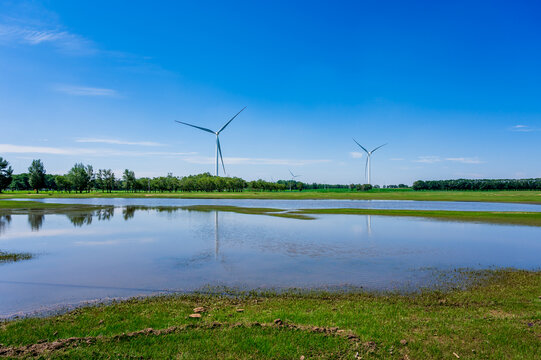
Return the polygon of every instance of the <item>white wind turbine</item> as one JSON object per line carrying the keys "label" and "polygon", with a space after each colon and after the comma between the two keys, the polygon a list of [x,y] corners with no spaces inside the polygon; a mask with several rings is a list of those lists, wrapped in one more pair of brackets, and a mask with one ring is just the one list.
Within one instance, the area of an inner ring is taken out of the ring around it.
{"label": "white wind turbine", "polygon": [[291,181],[290,184],[290,189],[289,189],[291,192],[291,188],[293,180],[294,182],[296,178],[301,176],[303,175],[294,175],[290,169],[287,170],[290,172],[290,173],[292,177],[292,182]]}
{"label": "white wind turbine", "polygon": [[219,134],[238,116],[246,107],[243,108],[225,124],[221,129],[216,132],[212,131],[212,130],[194,125],[176,120],[175,121],[179,123],[199,129],[213,134],[216,136],[216,171],[215,173],[217,177],[219,174],[219,161],[218,156],[219,156],[221,160],[224,173],[225,175],[225,167],[222,155],[220,143],[219,138]]}
{"label": "white wind turbine", "polygon": [[354,139],[352,140],[367,153],[367,159],[365,167],[365,175],[367,179],[367,183],[371,185],[371,174],[370,170],[371,162],[371,156],[373,152],[386,145],[387,145],[387,143],[379,146],[374,149],[371,151],[369,151],[360,144]]}

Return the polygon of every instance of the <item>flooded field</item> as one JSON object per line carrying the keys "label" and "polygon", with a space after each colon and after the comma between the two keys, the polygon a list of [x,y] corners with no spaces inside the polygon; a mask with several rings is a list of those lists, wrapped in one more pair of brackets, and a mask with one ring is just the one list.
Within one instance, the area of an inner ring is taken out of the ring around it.
{"label": "flooded field", "polygon": [[405,210],[434,210],[457,211],[510,211],[541,212],[541,205],[533,204],[486,202],[444,201],[420,201],[398,200],[284,200],[258,199],[182,199],[160,198],[54,198],[50,199],[11,199],[23,201],[29,200],[47,203],[78,204],[125,206],[177,206],[210,205],[248,207],[277,208],[291,210],[295,209],[342,208],[369,209]]}
{"label": "flooded field", "polygon": [[[246,289],[325,288],[362,287],[369,290],[412,289],[432,284],[434,270],[465,268],[513,267],[524,269],[539,269],[541,248],[541,228],[535,227],[465,223],[422,219],[356,215],[318,215],[314,221],[214,211],[204,212],[172,208],[158,209],[136,207],[123,205],[94,211],[53,214],[34,212],[27,214],[5,214],[0,217],[0,249],[4,251],[33,253],[34,259],[0,264],[0,317],[22,315],[91,301],[168,292],[187,292],[208,287],[225,286]],[[141,199],[122,199],[123,203]],[[102,199],[107,203],[116,199]]]}

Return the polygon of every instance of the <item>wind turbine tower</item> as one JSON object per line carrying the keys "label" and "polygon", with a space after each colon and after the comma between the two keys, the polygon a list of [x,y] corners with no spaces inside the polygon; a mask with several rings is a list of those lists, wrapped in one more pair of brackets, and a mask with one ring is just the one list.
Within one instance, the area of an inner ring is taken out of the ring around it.
{"label": "wind turbine tower", "polygon": [[225,167],[223,159],[222,154],[219,138],[219,134],[242,112],[246,107],[244,107],[224,125],[221,129],[216,132],[206,128],[201,127],[187,123],[176,120],[175,121],[179,123],[199,129],[203,131],[211,133],[215,135],[216,137],[216,170],[215,175],[219,177],[219,160],[218,156],[220,157],[222,164],[224,174],[225,176]]}
{"label": "wind turbine tower", "polygon": [[379,146],[374,149],[371,151],[369,151],[360,144],[354,139],[352,140],[362,149],[366,152],[367,156],[367,158],[365,168],[365,175],[367,180],[367,184],[371,184],[371,156],[375,151],[384,146],[388,144],[387,143]]}

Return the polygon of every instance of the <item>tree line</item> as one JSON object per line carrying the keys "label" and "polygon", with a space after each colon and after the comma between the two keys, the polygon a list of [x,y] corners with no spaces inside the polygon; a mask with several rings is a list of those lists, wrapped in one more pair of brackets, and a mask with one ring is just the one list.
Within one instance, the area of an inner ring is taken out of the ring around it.
{"label": "tree line", "polygon": [[[13,170],[8,161],[0,157],[0,192],[6,189],[12,190],[35,191],[47,190],[79,193],[94,191],[110,192],[122,190],[130,192],[221,192],[240,192],[245,190],[262,191],[274,191],[320,189],[348,189],[352,191],[365,191],[381,188],[377,185],[372,186],[368,184],[333,185],[313,183],[309,184],[294,180],[279,180],[275,182],[269,182],[261,179],[252,181],[247,181],[237,177],[219,177],[206,173],[181,177],[177,177],[170,173],[166,176],[137,178],[133,170],[126,169],[121,176],[117,177],[111,169],[101,169],[95,170],[92,166],[77,162],[66,174],[60,175],[47,174],[43,162],[39,159],[33,160],[26,173],[13,174]],[[415,181],[412,188],[417,191],[428,190],[440,190],[444,191],[463,190],[541,190],[541,177],[532,179],[463,179],[447,180]],[[382,188],[407,188],[407,184],[387,185]]]}
{"label": "tree line", "polygon": [[[94,191],[110,192],[122,190],[130,192],[144,191],[149,192],[175,192],[179,191],[192,192],[239,192],[249,189],[256,191],[281,191],[286,190],[287,186],[279,182],[270,182],[262,180],[249,181],[236,177],[222,177],[214,176],[209,173],[179,177],[174,176],[170,173],[166,176],[152,178],[148,177],[137,178],[134,172],[128,169],[124,171],[121,177],[116,177],[112,169],[102,169],[94,170],[93,166],[80,163],[76,163],[67,174],[59,175],[47,174],[44,166],[41,160],[33,160],[27,173],[15,174],[7,161],[0,157],[0,192],[6,189],[13,190],[39,191],[46,190],[61,191],[69,193],[74,192],[80,193]],[[299,183],[295,188],[302,190],[303,186]]]}
{"label": "tree line", "polygon": [[535,178],[533,179],[467,179],[445,180],[438,180],[426,181],[418,180],[413,183],[413,189],[418,191],[425,190],[442,190],[440,191],[466,190],[541,190],[541,178]]}
{"label": "tree line", "polygon": [[80,193],[94,191],[110,192],[122,190],[130,192],[175,192],[179,191],[188,192],[240,192],[245,190],[260,191],[278,191],[293,190],[302,191],[306,189],[331,189],[370,190],[370,185],[344,185],[336,184],[332,185],[315,183],[309,184],[294,180],[280,180],[273,182],[262,180],[247,181],[237,177],[219,177],[206,173],[181,177],[175,177],[170,173],[166,176],[151,178],[147,177],[137,178],[134,172],[128,169],[124,171],[121,177],[116,177],[112,169],[100,169],[96,170],[90,165],[76,163],[67,174],[59,175],[48,174],[41,160],[33,160],[26,173],[14,174],[12,169],[8,162],[0,157],[0,192],[6,189],[24,191],[38,191],[45,190],[60,191],[69,193],[74,192]]}

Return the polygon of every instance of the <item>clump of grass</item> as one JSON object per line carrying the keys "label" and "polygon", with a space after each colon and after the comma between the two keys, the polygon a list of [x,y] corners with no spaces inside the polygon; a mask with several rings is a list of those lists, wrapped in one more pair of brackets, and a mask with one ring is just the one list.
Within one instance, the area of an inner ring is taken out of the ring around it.
{"label": "clump of grass", "polygon": [[29,253],[11,253],[0,251],[0,263],[10,262],[14,262],[23,260],[27,260],[32,259],[33,255]]}

